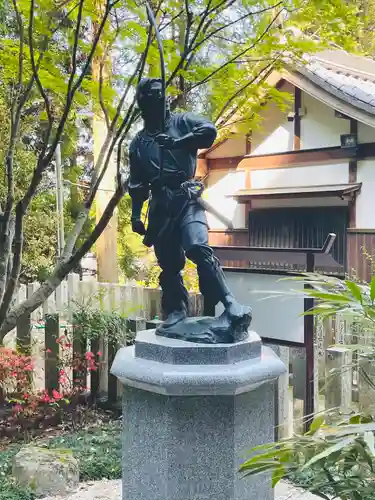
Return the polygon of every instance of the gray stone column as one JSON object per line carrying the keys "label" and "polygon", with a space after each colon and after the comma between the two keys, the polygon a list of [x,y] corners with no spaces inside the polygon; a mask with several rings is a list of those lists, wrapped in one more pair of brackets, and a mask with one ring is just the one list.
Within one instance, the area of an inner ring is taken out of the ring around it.
{"label": "gray stone column", "polygon": [[248,479],[241,479],[238,469],[252,447],[274,440],[274,402],[275,380],[287,369],[272,350],[262,345],[258,334],[251,332],[248,340],[235,344],[205,345],[157,337],[153,331],[139,332],[134,346],[121,349],[117,355],[111,371],[124,384],[123,483],[123,500],[272,500],[274,496],[269,476],[263,475]]}

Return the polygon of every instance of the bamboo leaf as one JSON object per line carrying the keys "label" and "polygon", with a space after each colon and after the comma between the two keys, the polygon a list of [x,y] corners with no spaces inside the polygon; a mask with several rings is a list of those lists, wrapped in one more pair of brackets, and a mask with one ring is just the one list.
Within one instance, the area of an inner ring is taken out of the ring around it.
{"label": "bamboo leaf", "polygon": [[362,304],[363,303],[363,299],[361,290],[360,288],[356,283],[352,281],[347,280],[345,281],[347,288],[348,288],[355,299]]}
{"label": "bamboo leaf", "polygon": [[363,438],[367,446],[371,453],[371,454],[375,456],[375,444],[374,433],[370,431],[366,431],[363,436]]}
{"label": "bamboo leaf", "polygon": [[375,276],[373,276],[371,281],[370,290],[370,298],[373,304],[375,300]]}
{"label": "bamboo leaf", "polygon": [[322,300],[336,302],[344,302],[346,303],[353,302],[353,298],[341,294],[318,292],[320,291],[310,290],[312,291],[307,290],[306,292],[308,295]]}
{"label": "bamboo leaf", "polygon": [[272,488],[274,488],[279,481],[285,477],[286,473],[285,467],[281,465],[274,470],[272,476]]}
{"label": "bamboo leaf", "polygon": [[311,424],[309,432],[306,434],[310,435],[313,435],[321,428],[324,423],[325,419],[324,415],[321,415],[319,416],[313,420],[312,424]]}
{"label": "bamboo leaf", "polygon": [[356,438],[355,436],[352,436],[344,438],[337,443],[331,446],[322,452],[316,455],[303,466],[302,469],[303,470],[310,467],[319,461],[328,457],[332,454],[344,448],[348,445],[354,442]]}

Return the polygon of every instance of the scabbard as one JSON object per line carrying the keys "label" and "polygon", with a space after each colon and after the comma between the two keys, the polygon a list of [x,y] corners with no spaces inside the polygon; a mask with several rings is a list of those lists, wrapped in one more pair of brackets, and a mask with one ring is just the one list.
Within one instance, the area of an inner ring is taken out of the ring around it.
{"label": "scabbard", "polygon": [[233,225],[232,221],[219,212],[211,205],[205,200],[201,197],[198,197],[196,200],[203,209],[207,212],[212,214],[213,215],[229,229],[231,230],[233,229]]}

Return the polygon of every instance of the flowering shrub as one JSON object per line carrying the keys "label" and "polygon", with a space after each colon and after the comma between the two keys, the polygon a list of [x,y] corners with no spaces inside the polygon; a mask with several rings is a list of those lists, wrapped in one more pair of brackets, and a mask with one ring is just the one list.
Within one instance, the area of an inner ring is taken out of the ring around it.
{"label": "flowering shrub", "polygon": [[17,353],[15,350],[3,347],[0,347],[0,390],[3,394],[11,392],[28,391],[31,385],[32,379],[31,375],[34,368],[34,365],[31,357]]}
{"label": "flowering shrub", "polygon": [[[60,410],[62,403],[69,404],[74,397],[88,390],[86,386],[87,372],[98,371],[101,352],[95,353],[88,351],[83,354],[73,353],[73,342],[66,330],[64,335],[60,336],[56,341],[59,346],[56,362],[59,375],[58,380],[59,386],[49,393],[45,390],[41,391],[36,391],[33,385],[33,378],[35,366],[31,356],[27,356],[13,349],[0,347],[0,402],[6,400],[13,405],[12,412],[15,417],[29,417],[41,413],[47,409],[54,411]],[[44,355],[48,358],[52,353],[51,349],[46,349]]]}

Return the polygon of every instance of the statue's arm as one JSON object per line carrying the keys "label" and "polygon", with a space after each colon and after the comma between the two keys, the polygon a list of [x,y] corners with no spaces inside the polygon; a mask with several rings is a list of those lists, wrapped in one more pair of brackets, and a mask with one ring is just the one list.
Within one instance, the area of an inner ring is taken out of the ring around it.
{"label": "statue's arm", "polygon": [[201,116],[190,113],[184,113],[181,118],[184,122],[184,128],[189,132],[175,141],[175,148],[202,149],[210,147],[214,142],[217,135],[217,131],[215,126],[212,122]]}
{"label": "statue's arm", "polygon": [[137,147],[133,140],[130,146],[129,151],[130,176],[129,181],[129,193],[132,200],[132,220],[140,220],[144,202],[149,198],[149,183],[144,178],[142,170],[142,166],[139,159],[139,152]]}

